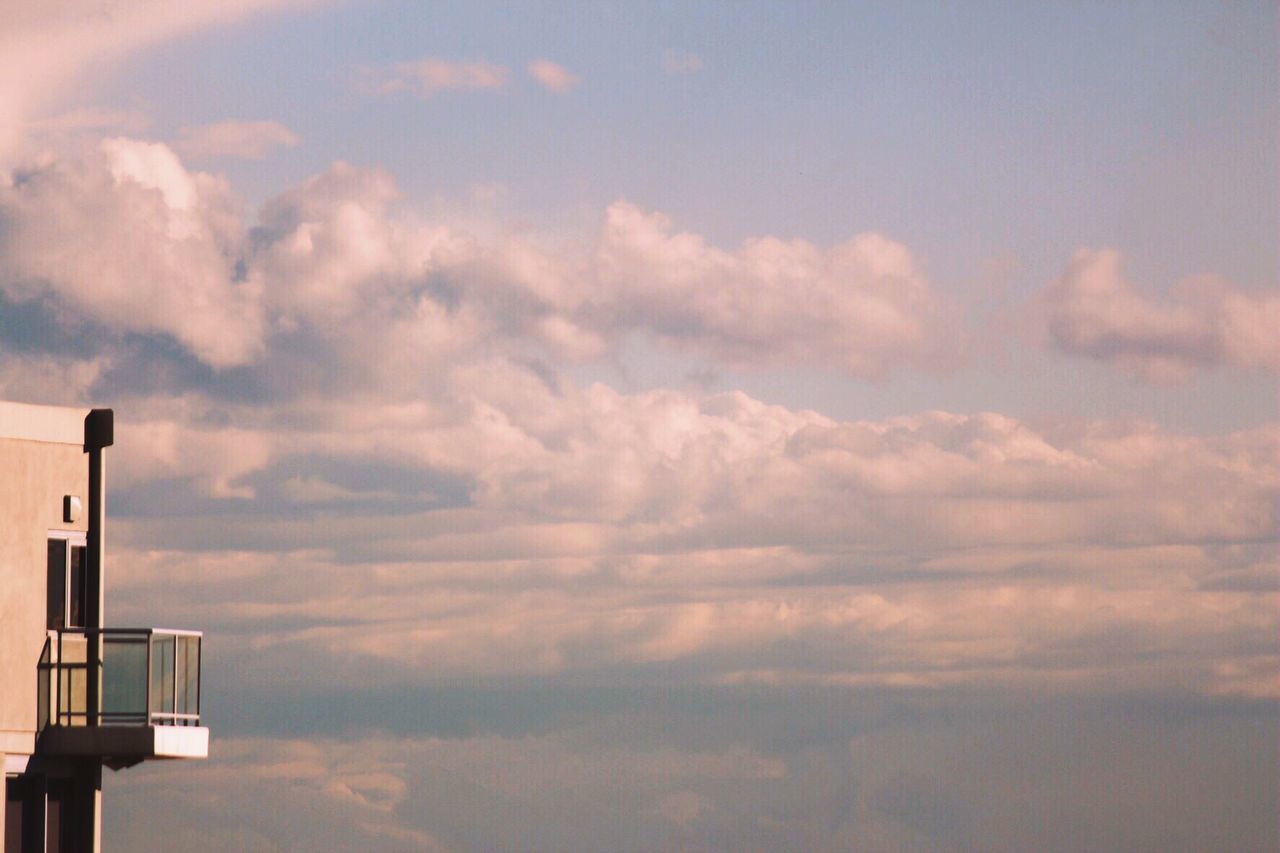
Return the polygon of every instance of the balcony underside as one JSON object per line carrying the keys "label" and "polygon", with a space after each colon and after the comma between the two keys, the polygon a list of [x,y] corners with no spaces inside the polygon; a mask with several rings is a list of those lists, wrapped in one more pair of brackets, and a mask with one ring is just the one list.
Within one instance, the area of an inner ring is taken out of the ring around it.
{"label": "balcony underside", "polygon": [[50,726],[40,734],[37,745],[37,753],[51,756],[74,757],[99,757],[109,766],[124,767],[149,759],[202,759],[208,756],[209,731],[207,727],[195,726],[121,726],[104,725],[100,726]]}

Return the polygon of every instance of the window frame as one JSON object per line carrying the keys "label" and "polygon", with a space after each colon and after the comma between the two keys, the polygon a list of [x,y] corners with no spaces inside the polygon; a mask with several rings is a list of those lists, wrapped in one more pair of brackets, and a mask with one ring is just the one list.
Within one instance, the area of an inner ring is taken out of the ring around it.
{"label": "window frame", "polygon": [[[89,585],[87,574],[87,532],[72,530],[49,530],[46,539],[47,543],[57,540],[64,542],[63,556],[61,626],[46,625],[49,630],[53,630],[57,627],[64,629],[84,628],[88,609],[87,594]],[[83,582],[80,590],[81,624],[73,625],[71,618],[71,608],[73,595],[72,576],[72,555],[75,548],[82,548],[81,566],[83,574]],[[48,623],[49,599],[51,592],[48,588],[49,565],[46,561],[46,623]]]}

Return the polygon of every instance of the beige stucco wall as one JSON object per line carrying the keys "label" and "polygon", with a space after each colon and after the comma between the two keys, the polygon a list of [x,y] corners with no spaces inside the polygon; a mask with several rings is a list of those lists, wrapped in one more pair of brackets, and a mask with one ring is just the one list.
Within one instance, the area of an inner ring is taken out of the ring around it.
{"label": "beige stucco wall", "polygon": [[[37,717],[37,666],[45,640],[47,536],[49,530],[87,530],[87,457],[83,450],[83,421],[88,410],[25,406],[0,402],[0,753],[31,752]],[[86,506],[77,523],[62,522],[63,495],[79,495]]]}

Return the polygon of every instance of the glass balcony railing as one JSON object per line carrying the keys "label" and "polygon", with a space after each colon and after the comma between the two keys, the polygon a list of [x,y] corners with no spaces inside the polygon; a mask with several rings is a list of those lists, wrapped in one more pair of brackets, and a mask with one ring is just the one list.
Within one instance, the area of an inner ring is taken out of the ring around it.
{"label": "glass balcony railing", "polygon": [[[40,665],[42,675],[39,687],[42,725],[81,726],[89,724],[94,715],[98,725],[158,725],[199,726],[201,646],[201,632],[151,628],[108,628],[104,629],[62,629],[51,631]],[[97,679],[97,714],[90,715],[90,678]],[[91,639],[98,639],[97,666],[89,666]]]}

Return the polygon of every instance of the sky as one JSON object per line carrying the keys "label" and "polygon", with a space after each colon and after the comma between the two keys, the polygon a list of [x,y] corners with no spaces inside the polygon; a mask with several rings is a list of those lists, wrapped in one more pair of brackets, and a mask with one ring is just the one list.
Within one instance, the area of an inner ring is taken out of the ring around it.
{"label": "sky", "polygon": [[1280,306],[1277,7],[1269,3],[517,3],[66,0],[15,4],[0,21],[0,399],[116,409],[117,439],[109,459],[108,621],[203,629],[208,761],[138,766],[105,779],[104,844],[130,850],[1259,850],[1279,847],[1280,573]]}

